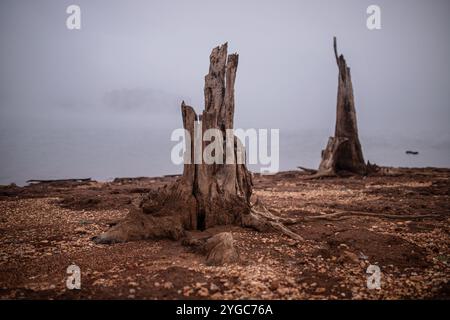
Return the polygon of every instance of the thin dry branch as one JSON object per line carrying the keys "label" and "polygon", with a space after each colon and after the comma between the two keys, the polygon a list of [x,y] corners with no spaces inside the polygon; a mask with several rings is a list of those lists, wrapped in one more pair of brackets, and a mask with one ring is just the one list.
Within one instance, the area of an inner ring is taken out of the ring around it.
{"label": "thin dry branch", "polygon": [[312,174],[316,174],[318,170],[304,167],[300,166],[296,167],[304,172]]}
{"label": "thin dry branch", "polygon": [[306,216],[299,218],[280,218],[280,222],[281,221],[286,224],[295,224],[303,222],[316,221],[321,220],[334,221],[346,219],[350,218],[354,216],[364,216],[378,218],[394,219],[405,220],[410,220],[430,218],[438,218],[442,216],[438,214],[422,215],[402,215],[388,214],[368,212],[354,211],[339,211],[334,213],[312,216]]}
{"label": "thin dry branch", "polygon": [[336,37],[333,37],[333,44],[334,50],[336,61],[336,62],[339,66],[338,58],[337,45]]}

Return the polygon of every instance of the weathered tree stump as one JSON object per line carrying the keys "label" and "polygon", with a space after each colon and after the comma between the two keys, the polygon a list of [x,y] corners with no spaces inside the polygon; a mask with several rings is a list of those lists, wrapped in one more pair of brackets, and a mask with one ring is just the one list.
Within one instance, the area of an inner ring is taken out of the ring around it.
{"label": "weathered tree stump", "polygon": [[[238,142],[234,135],[231,137],[233,146],[231,149],[223,148],[221,155],[223,163],[208,164],[203,161],[199,164],[195,164],[195,152],[190,152],[191,160],[185,165],[181,184],[185,192],[193,197],[192,216],[186,226],[190,229],[197,229],[201,230],[217,225],[241,223],[241,215],[249,212],[252,189],[252,178],[244,163],[238,164]],[[204,95],[205,99],[205,109],[200,118],[191,107],[182,103],[182,110],[184,127],[189,133],[191,137],[195,137],[194,126],[194,121],[202,120],[202,132],[205,133],[209,129],[218,129],[225,140],[227,136],[226,129],[233,129],[234,105],[234,87],[238,62],[238,54],[227,55],[227,43],[219,47],[214,48],[210,56],[210,65],[209,72],[205,77]],[[227,156],[233,159],[233,163],[226,163]],[[202,151],[210,143],[203,141]],[[193,144],[195,139],[191,139],[191,150],[195,149]]]}
{"label": "weathered tree stump", "polygon": [[335,175],[343,171],[350,172],[354,174],[362,175],[366,174],[367,170],[364,160],[361,146],[358,135],[357,122],[350,69],[347,65],[343,55],[338,56],[336,43],[336,39],[334,36],[334,51],[337,65],[339,70],[335,133],[334,137],[330,137],[326,147],[322,152],[322,159],[318,169],[317,176]]}
{"label": "weathered tree stump", "polygon": [[[223,158],[222,162],[208,164],[203,161],[199,163],[195,162],[195,127],[201,120],[203,133],[209,129],[217,129],[226,138],[228,129],[233,129],[234,104],[234,87],[238,62],[238,54],[227,55],[227,43],[213,49],[210,57],[209,73],[205,77],[204,95],[205,99],[205,109],[199,117],[193,108],[182,102],[181,107],[184,128],[192,137],[186,149],[194,152],[185,152],[185,161],[183,174],[174,184],[150,193],[143,199],[139,207],[130,211],[127,218],[93,240],[99,243],[111,243],[143,239],[160,238],[181,239],[185,234],[184,230],[203,230],[214,226],[231,224],[254,228],[261,231],[271,229],[279,230],[297,239],[302,239],[286,228],[269,212],[262,205],[252,206],[250,201],[252,193],[252,177],[245,164],[245,152],[237,138],[232,134],[230,148],[224,147],[219,156]],[[201,138],[203,150],[210,144],[217,141],[205,141]],[[227,158],[235,160],[230,164]]]}

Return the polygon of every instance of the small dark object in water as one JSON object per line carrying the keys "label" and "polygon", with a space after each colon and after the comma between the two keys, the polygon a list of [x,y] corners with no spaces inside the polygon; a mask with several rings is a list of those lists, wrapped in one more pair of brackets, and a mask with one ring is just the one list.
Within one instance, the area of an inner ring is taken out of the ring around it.
{"label": "small dark object in water", "polygon": [[420,153],[416,151],[412,151],[409,150],[405,152],[407,153],[405,154],[416,155]]}

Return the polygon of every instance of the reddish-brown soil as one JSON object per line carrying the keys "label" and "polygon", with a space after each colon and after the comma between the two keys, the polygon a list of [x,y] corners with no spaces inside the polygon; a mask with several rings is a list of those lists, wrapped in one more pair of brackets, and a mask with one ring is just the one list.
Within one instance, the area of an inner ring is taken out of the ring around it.
{"label": "reddish-brown soil", "polygon": [[[270,176],[254,175],[255,193],[275,214],[292,217],[330,213],[338,210],[405,215],[435,214],[436,218],[412,219],[390,219],[374,217],[353,216],[346,220],[306,222],[288,227],[305,238],[304,242],[297,242],[277,233],[261,233],[233,226],[220,227],[205,231],[212,234],[224,230],[232,232],[240,255],[240,263],[223,266],[207,266],[203,255],[178,242],[166,240],[151,240],[109,245],[98,245],[91,241],[92,237],[106,230],[108,226],[126,215],[129,208],[138,203],[142,194],[174,181],[175,177],[120,179],[107,183],[92,182],[44,183],[24,187],[8,186],[0,187],[0,298],[5,299],[212,299],[232,299],[245,298],[268,299],[450,299],[450,223],[449,185],[450,169],[396,169],[388,175],[363,178],[357,177],[309,180],[301,172],[285,172]],[[81,268],[81,290],[67,290],[66,285],[66,269],[73,263]],[[381,267],[381,289],[368,289],[366,269],[371,264]]]}

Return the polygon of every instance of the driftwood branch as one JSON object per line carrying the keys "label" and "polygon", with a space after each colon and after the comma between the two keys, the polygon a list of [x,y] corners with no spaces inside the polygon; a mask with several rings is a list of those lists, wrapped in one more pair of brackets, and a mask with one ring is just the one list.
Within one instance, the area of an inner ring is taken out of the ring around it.
{"label": "driftwood branch", "polygon": [[70,178],[72,179],[46,179],[48,180],[42,179],[32,179],[25,181],[28,183],[43,183],[68,182],[90,182],[93,180],[90,178],[78,178],[80,179],[74,178]]}
{"label": "driftwood branch", "polygon": [[297,167],[297,168],[302,170],[303,171],[307,173],[313,174],[317,173],[317,170],[316,169],[312,169],[300,166]]}
{"label": "driftwood branch", "polygon": [[430,218],[439,218],[442,216],[438,214],[418,215],[405,215],[387,214],[370,212],[352,211],[347,211],[343,210],[328,214],[324,214],[312,216],[306,216],[299,218],[280,218],[280,221],[287,225],[298,224],[298,223],[323,220],[331,221],[335,221],[347,219],[356,216],[364,216],[368,217],[381,218],[403,220],[412,220]]}

